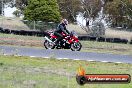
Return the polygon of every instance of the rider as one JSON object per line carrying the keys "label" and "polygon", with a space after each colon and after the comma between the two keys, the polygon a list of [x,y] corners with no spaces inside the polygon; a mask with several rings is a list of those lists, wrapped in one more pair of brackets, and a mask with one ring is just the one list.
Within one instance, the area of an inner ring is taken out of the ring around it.
{"label": "rider", "polygon": [[57,45],[59,41],[63,39],[63,35],[60,34],[63,32],[67,35],[69,35],[71,33],[67,30],[66,25],[68,25],[68,21],[66,19],[62,19],[61,23],[59,24],[57,28],[54,32],[54,36],[55,34],[58,38],[56,39],[58,40],[54,42],[56,43]]}

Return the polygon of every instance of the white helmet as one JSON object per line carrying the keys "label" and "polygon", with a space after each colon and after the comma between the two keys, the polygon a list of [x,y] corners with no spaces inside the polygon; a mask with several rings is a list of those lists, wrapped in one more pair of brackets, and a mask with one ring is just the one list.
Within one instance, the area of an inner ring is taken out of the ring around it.
{"label": "white helmet", "polygon": [[63,19],[63,23],[66,25],[68,25],[68,23],[67,19]]}

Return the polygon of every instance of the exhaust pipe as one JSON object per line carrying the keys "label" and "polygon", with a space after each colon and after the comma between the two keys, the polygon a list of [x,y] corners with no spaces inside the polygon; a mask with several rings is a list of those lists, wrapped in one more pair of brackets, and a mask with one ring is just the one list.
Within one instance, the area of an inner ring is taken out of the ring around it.
{"label": "exhaust pipe", "polygon": [[49,38],[45,36],[44,38],[51,43],[55,43],[49,39]]}

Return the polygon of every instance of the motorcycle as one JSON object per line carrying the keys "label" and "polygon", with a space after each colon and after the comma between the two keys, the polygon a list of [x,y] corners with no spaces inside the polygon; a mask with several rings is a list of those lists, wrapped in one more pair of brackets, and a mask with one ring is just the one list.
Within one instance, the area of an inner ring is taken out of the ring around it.
{"label": "motorcycle", "polygon": [[44,45],[46,49],[55,49],[53,48],[60,49],[71,49],[73,51],[80,51],[82,46],[80,42],[79,41],[77,34],[73,31],[69,34],[71,35],[66,35],[66,34],[62,32],[61,35],[63,35],[63,38],[60,42],[59,40],[59,44],[55,44],[55,41],[57,41],[57,36],[54,35],[54,32],[51,31],[47,33],[49,34],[43,38],[45,38]]}

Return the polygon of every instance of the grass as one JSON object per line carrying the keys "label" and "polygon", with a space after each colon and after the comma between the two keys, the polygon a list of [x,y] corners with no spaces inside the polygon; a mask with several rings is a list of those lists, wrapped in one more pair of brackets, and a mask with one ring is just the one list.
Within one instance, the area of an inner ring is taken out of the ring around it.
{"label": "grass", "polygon": [[81,41],[81,42],[83,46],[83,47],[82,51],[87,52],[92,52],[103,53],[118,54],[128,55],[132,55],[132,45],[128,44],[113,43],[104,42],[90,41]]}
{"label": "grass", "polygon": [[9,56],[2,56],[1,54],[0,59],[0,88],[69,88],[67,87],[72,88],[132,88],[132,83],[126,84],[87,84],[83,86],[78,85],[76,82],[75,76],[78,68],[81,64],[86,71],[86,73],[93,74],[128,74],[132,75],[132,65],[130,64],[122,64],[110,63],[92,62],[83,61],[65,60],[59,60],[52,58],[48,59],[23,57]]}
{"label": "grass", "polygon": [[0,41],[1,39],[0,44],[3,45],[11,45],[24,46],[32,46],[39,47],[43,47],[43,43],[44,39],[43,37],[29,36],[25,36],[10,34],[4,34],[0,33]]}
{"label": "grass", "polygon": [[131,41],[132,39],[132,32],[126,31],[121,31],[115,28],[115,29],[108,28],[105,33],[105,37],[111,38],[115,38],[126,39],[129,41]]}
{"label": "grass", "polygon": [[13,30],[31,30],[21,21],[22,19],[15,17],[4,17],[0,16],[0,25],[1,27]]}
{"label": "grass", "polygon": [[18,35],[10,34],[6,34],[0,33],[0,38],[10,38],[20,40],[39,40],[43,39],[43,37],[31,36],[26,36]]}

